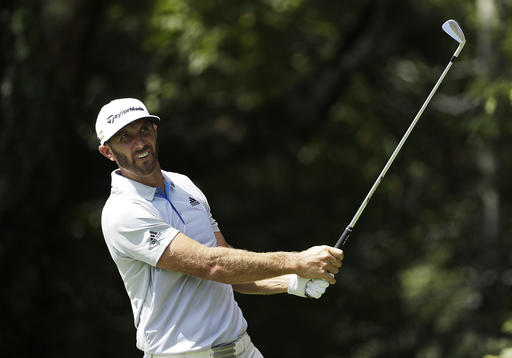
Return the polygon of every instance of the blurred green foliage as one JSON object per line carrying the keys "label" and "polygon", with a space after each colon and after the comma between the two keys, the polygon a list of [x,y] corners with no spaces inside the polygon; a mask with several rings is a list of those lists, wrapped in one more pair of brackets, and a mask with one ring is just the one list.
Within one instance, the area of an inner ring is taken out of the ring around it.
{"label": "blurred green foliage", "polygon": [[138,357],[128,298],[103,242],[99,219],[114,167],[98,154],[93,122],[100,107],[114,97],[138,97],[163,118],[159,130],[162,168],[187,174],[205,191],[223,232],[232,245],[257,251],[298,250],[317,244],[334,245],[458,45],[441,31],[441,24],[450,17],[459,21],[469,41],[367,208],[346,247],[344,269],[322,300],[313,302],[284,295],[267,297],[236,295],[249,323],[249,333],[266,357],[411,357],[422,358],[511,357],[512,342],[511,295],[512,277],[511,208],[512,100],[512,2],[495,0],[363,1],[290,0],[236,1],[192,0],[112,1],[86,0],[3,1],[0,12],[2,50],[0,54],[0,148],[4,154],[0,180],[0,216],[3,228],[0,243],[0,265],[5,281],[0,298],[4,310],[0,340],[3,357]]}

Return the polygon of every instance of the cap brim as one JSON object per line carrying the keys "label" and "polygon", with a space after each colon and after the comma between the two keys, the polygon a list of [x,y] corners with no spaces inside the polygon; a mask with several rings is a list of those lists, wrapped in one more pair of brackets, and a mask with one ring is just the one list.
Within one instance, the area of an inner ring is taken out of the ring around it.
{"label": "cap brim", "polygon": [[103,139],[105,140],[100,141],[100,144],[103,145],[109,141],[117,132],[126,126],[135,121],[142,119],[148,119],[152,121],[152,123],[157,124],[160,122],[160,118],[158,116],[152,115],[146,115],[148,116],[143,116],[132,120],[127,123],[121,127],[113,133],[107,138]]}
{"label": "cap brim", "polygon": [[149,115],[149,116],[142,117],[139,119],[148,118],[153,119],[151,120],[155,123],[158,123],[160,120],[161,119],[157,116],[153,115]]}

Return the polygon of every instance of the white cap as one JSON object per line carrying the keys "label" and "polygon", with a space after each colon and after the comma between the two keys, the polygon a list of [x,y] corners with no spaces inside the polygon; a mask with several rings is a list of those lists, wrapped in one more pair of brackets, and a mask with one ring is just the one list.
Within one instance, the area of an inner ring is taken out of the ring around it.
{"label": "white cap", "polygon": [[154,123],[159,122],[160,118],[158,116],[150,115],[146,107],[140,100],[132,98],[124,98],[113,100],[102,107],[97,117],[96,124],[96,133],[101,145],[102,145],[107,141],[121,129],[128,124],[138,119],[147,118],[151,119]]}

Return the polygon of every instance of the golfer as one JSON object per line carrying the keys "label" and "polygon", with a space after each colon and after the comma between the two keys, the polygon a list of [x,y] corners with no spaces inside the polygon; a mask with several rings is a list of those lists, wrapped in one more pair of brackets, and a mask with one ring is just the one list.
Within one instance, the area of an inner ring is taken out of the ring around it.
{"label": "golfer", "polygon": [[343,251],[329,246],[316,246],[300,252],[277,252],[257,253],[229,247],[213,217],[206,197],[186,175],[161,170],[158,158],[157,130],[158,116],[150,115],[142,101],[130,97],[112,101],[101,108],[96,121],[96,131],[100,144],[98,149],[103,156],[116,163],[119,168],[112,172],[111,193],[103,209],[101,222],[103,234],[110,254],[118,269],[131,302],[136,330],[136,344],[146,358],[159,357],[263,357],[246,333],[247,323],[234,298],[233,290],[248,294],[263,294],[288,293],[303,297],[319,298],[329,284],[335,284],[334,276],[342,265]]}

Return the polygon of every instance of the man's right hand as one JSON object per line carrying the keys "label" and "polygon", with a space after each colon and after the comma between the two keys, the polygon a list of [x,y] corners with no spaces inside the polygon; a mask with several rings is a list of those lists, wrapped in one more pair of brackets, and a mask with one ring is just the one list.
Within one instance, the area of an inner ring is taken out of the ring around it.
{"label": "man's right hand", "polygon": [[303,251],[296,253],[297,263],[297,270],[296,274],[302,277],[312,279],[322,279],[332,284],[336,282],[334,275],[338,273],[342,265],[343,255],[343,251],[336,248],[323,245],[325,246],[315,246]]}

